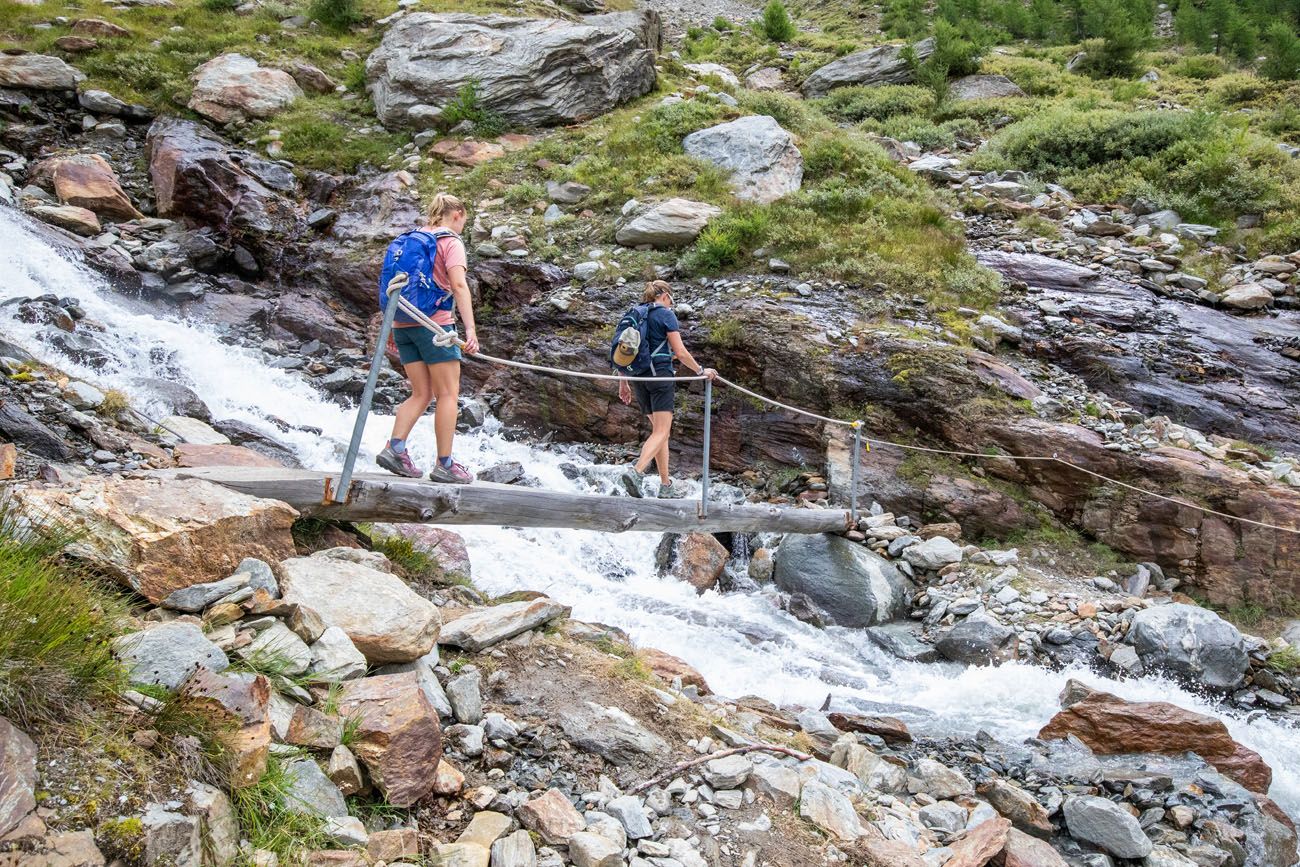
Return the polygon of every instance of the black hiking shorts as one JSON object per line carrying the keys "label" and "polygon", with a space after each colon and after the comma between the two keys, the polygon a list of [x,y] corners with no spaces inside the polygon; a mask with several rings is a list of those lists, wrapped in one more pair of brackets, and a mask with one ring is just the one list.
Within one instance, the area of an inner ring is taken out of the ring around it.
{"label": "black hiking shorts", "polygon": [[646,415],[650,415],[656,412],[674,412],[675,383],[668,381],[644,381],[633,378],[632,383],[633,391],[641,411]]}

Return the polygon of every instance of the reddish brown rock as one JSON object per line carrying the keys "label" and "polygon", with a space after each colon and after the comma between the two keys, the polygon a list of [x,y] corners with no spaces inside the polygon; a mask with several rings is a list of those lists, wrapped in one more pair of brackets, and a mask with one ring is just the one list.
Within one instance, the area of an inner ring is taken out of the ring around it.
{"label": "reddish brown rock", "polygon": [[917,531],[917,535],[923,539],[928,539],[941,536],[955,542],[960,540],[962,529],[961,524],[954,522],[947,522],[943,523],[926,524]]}
{"label": "reddish brown rock", "polygon": [[464,539],[459,533],[448,529],[420,524],[373,524],[372,531],[377,537],[396,536],[409,540],[417,550],[432,557],[446,578],[472,580],[472,570],[468,552]]}
{"label": "reddish brown rock", "polygon": [[516,811],[516,816],[524,827],[539,834],[547,845],[567,845],[570,837],[586,828],[586,822],[563,793],[555,789],[549,789],[542,795],[524,802]]}
{"label": "reddish brown rock", "polygon": [[378,831],[370,834],[366,847],[367,856],[376,861],[397,862],[408,860],[417,860],[419,856],[419,841],[417,832],[413,827],[394,830]]}
{"label": "reddish brown rock", "polygon": [[186,706],[200,711],[218,724],[219,736],[233,755],[232,785],[238,788],[256,783],[265,771],[272,737],[269,709],[271,686],[266,676],[249,674],[215,674],[201,667],[184,685],[181,693]]}
{"label": "reddish brown rock", "polygon": [[70,30],[74,35],[104,38],[119,38],[129,36],[132,32],[127,28],[123,27],[102,19],[94,18],[87,18],[74,21]]}
{"label": "reddish brown rock", "polygon": [[95,50],[99,47],[98,41],[92,38],[74,35],[64,35],[55,40],[55,46],[60,50],[70,54],[77,54],[86,53]]}
{"label": "reddish brown rock", "polygon": [[1049,843],[1012,828],[1007,835],[1005,846],[1001,854],[989,862],[997,867],[1068,867],[1067,863],[1053,848]]}
{"label": "reddish brown rock", "polygon": [[983,867],[1003,850],[1012,827],[1009,820],[1000,817],[987,820],[966,833],[964,837],[952,844],[953,856],[945,863],[945,867]]}
{"label": "reddish brown rock", "polygon": [[672,545],[667,554],[670,574],[694,587],[699,594],[715,587],[724,569],[729,556],[727,549],[712,534],[692,532],[679,536],[665,535],[664,545]]}
{"label": "reddish brown rock", "polygon": [[1224,774],[1252,791],[1265,793],[1271,782],[1271,770],[1259,755],[1233,740],[1225,725],[1218,719],[1186,710],[1165,702],[1129,702],[1108,693],[1094,692],[1054,716],[1040,732],[1039,737],[1045,739],[1062,739],[1074,734],[1097,754],[1114,754],[1151,752],[1174,755],[1189,751],[1196,753]]}
{"label": "reddish brown rock", "polygon": [[305,94],[290,74],[281,70],[261,67],[254,59],[235,53],[219,55],[200,66],[193,72],[194,90],[187,107],[219,123],[228,123],[253,118],[269,118]]}
{"label": "reddish brown rock", "polygon": [[445,138],[433,145],[430,151],[447,162],[471,168],[505,155],[506,149],[501,144],[471,140],[457,141]]}
{"label": "reddish brown rock", "polygon": [[5,480],[12,479],[15,472],[18,453],[15,445],[11,443],[0,444],[0,480]]}
{"label": "reddish brown rock", "polygon": [[638,651],[638,655],[654,674],[670,685],[675,678],[680,677],[682,686],[695,686],[701,695],[711,694],[710,688],[702,675],[685,661],[675,656],[653,648],[643,648]]}
{"label": "reddish brown rock", "polygon": [[1011,821],[1015,829],[1026,834],[1046,839],[1056,832],[1047,810],[1030,793],[1009,782],[1002,780],[994,780],[980,786],[978,791],[994,808],[1000,814]]}
{"label": "reddish brown rock", "polygon": [[865,733],[877,736],[891,743],[910,743],[913,739],[905,723],[896,718],[879,715],[855,714],[835,712],[830,714],[828,718],[832,725],[841,731]]}
{"label": "reddish brown rock", "polygon": [[142,216],[122,189],[115,172],[104,158],[96,154],[74,154],[54,157],[44,161],[33,168],[33,174],[49,177],[61,203],[87,209],[102,217],[120,220],[138,219]]}
{"label": "reddish brown rock", "polygon": [[438,781],[437,769],[442,753],[442,739],[438,715],[421,689],[415,671],[345,681],[338,707],[340,716],[359,719],[351,749],[366,766],[374,783],[383,793],[387,801],[398,807],[408,807],[433,790]]}
{"label": "reddish brown rock", "polygon": [[437,768],[435,784],[432,793],[445,796],[457,795],[463,790],[465,783],[464,774],[444,759],[439,761]]}
{"label": "reddish brown rock", "polygon": [[273,459],[246,447],[226,444],[203,445],[183,443],[176,446],[174,453],[176,465],[180,467],[199,467],[222,466],[257,467],[275,468],[284,466]]}
{"label": "reddish brown rock", "polygon": [[323,713],[313,708],[302,705],[295,705],[285,741],[289,744],[324,750],[332,750],[341,743],[345,722],[339,717]]}

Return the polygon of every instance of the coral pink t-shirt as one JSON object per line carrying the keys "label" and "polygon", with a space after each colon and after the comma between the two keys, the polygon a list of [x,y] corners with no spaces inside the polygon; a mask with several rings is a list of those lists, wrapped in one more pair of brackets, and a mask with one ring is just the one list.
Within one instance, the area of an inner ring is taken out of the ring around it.
{"label": "coral pink t-shirt", "polygon": [[[437,285],[450,292],[452,285],[449,274],[451,269],[456,267],[467,268],[467,255],[464,243],[456,236],[442,236],[437,241],[437,254],[433,269],[433,279]],[[431,318],[435,324],[446,326],[454,325],[455,320],[453,310],[439,310]]]}

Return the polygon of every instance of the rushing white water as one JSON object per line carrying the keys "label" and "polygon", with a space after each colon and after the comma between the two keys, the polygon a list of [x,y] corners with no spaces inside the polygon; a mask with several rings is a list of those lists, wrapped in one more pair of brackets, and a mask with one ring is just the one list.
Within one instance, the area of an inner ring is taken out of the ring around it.
{"label": "rushing white water", "polygon": [[[917,730],[930,734],[972,734],[981,729],[1011,741],[1034,735],[1058,708],[1058,694],[1070,675],[1132,700],[1164,700],[1223,719],[1237,739],[1261,753],[1275,771],[1271,795],[1294,816],[1300,816],[1300,754],[1296,731],[1259,714],[1248,717],[1161,680],[1109,681],[1083,670],[1055,672],[1019,664],[980,668],[902,663],[882,653],[852,629],[815,629],[784,614],[766,592],[697,595],[689,585],[655,575],[652,556],[659,537],[652,534],[609,535],[586,531],[477,527],[462,529],[469,546],[477,584],[493,594],[516,589],[542,590],[573,606],[575,617],[622,627],[639,643],[677,655],[696,667],[720,694],[756,695],[775,702],[820,706],[829,694],[840,705],[864,702],[894,706]],[[99,277],[28,233],[9,211],[0,209],[0,301],[49,293],[77,298],[90,319],[107,327],[114,359],[98,372],[69,359],[39,339],[41,328],[14,321],[14,307],[0,307],[0,333],[57,367],[94,383],[131,392],[133,377],[167,377],[190,386],[210,405],[215,417],[240,419],[293,446],[306,466],[337,467],[352,424],[352,413],[325,399],[293,373],[273,369],[262,352],[228,345],[210,327],[169,317],[130,302],[107,287]],[[457,457],[477,468],[515,459],[546,488],[577,490],[594,483],[568,479],[560,465],[582,461],[568,450],[506,441],[493,424],[458,440]],[[368,425],[362,462],[368,463],[386,438],[392,420],[376,415]],[[432,458],[432,426],[422,422],[410,441],[415,460],[427,466]],[[276,430],[268,415],[323,429],[320,436]]]}

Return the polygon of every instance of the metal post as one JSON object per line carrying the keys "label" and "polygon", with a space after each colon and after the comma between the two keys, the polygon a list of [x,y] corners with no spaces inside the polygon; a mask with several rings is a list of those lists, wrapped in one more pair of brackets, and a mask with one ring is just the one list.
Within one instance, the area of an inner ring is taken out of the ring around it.
{"label": "metal post", "polygon": [[703,431],[703,464],[701,482],[700,507],[699,511],[701,517],[708,517],[708,498],[710,459],[711,427],[712,380],[705,378],[704,385],[705,409]]}
{"label": "metal post", "polygon": [[366,421],[371,405],[381,365],[384,360],[386,346],[401,296],[401,290],[389,291],[379,334],[361,399],[350,442],[340,477],[332,498],[335,503],[345,503],[364,432]]}
{"label": "metal post", "polygon": [[853,425],[854,439],[852,454],[850,501],[850,510],[851,522],[856,530],[857,524],[858,482],[859,478],[862,440],[861,430],[862,422],[858,419]]}

